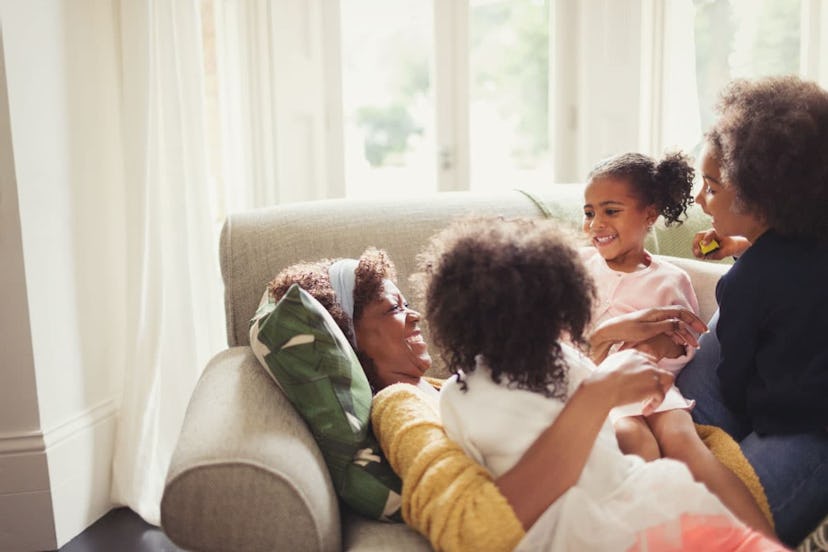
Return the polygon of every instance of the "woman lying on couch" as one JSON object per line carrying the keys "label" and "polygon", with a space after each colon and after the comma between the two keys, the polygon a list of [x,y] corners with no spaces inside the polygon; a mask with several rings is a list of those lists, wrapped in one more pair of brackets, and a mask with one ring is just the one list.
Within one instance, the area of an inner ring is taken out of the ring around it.
{"label": "woman lying on couch", "polygon": [[[268,286],[273,299],[279,299],[295,283],[315,297],[327,310],[353,346],[376,394],[372,415],[373,426],[391,465],[403,480],[403,516],[407,523],[426,536],[437,550],[473,549],[510,550],[516,547],[543,512],[578,479],[578,473],[557,476],[554,468],[566,465],[565,457],[581,434],[576,426],[552,423],[513,468],[496,479],[463,453],[459,446],[449,440],[442,429],[436,407],[437,392],[422,376],[432,366],[427,345],[419,329],[420,314],[409,307],[396,285],[394,265],[383,251],[369,248],[358,260],[348,259],[299,264],[284,270]],[[654,399],[653,407],[661,401],[673,377],[657,368],[649,358],[635,352],[634,358],[612,374],[596,373],[573,394],[568,407],[579,416],[604,420],[609,408],[617,404]],[[640,314],[635,330],[641,340],[665,333],[687,345],[696,346],[694,332],[704,331],[704,325],[686,310],[657,308]]]}

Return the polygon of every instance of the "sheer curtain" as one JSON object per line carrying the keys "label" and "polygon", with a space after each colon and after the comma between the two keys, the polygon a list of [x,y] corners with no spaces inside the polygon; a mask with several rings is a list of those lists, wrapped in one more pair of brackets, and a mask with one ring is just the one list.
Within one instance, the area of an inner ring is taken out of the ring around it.
{"label": "sheer curtain", "polygon": [[150,523],[158,524],[160,499],[167,470],[189,396],[200,373],[211,355],[224,345],[222,291],[218,269],[216,224],[212,216],[205,133],[203,44],[199,0],[127,0],[120,3],[122,32],[124,140],[128,187],[126,204],[128,293],[127,334],[130,339],[113,463],[112,501],[130,507]]}
{"label": "sheer curtain", "polygon": [[279,202],[279,174],[277,166],[278,155],[275,124],[277,89],[273,56],[274,40],[271,24],[274,9],[279,9],[278,3],[271,0],[245,0],[241,2],[221,0],[212,0],[211,4],[215,26],[216,104],[221,134],[218,155],[221,161],[222,202],[229,213],[248,207],[269,205]]}

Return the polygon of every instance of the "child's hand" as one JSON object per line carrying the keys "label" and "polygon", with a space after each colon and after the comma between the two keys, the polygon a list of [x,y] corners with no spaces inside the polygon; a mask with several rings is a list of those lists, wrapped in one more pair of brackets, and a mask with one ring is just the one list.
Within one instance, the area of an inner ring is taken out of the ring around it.
{"label": "child's hand", "polygon": [[624,349],[629,348],[634,348],[653,357],[657,360],[665,358],[675,359],[687,354],[687,346],[674,342],[673,338],[666,334],[660,334],[647,340],[631,345],[625,344]]}
{"label": "child's hand", "polygon": [[609,408],[626,404],[647,401],[643,411],[644,416],[650,413],[663,401],[665,394],[673,382],[674,378],[672,374],[656,367],[656,359],[633,348],[610,355],[598,366],[598,370],[588,378],[607,398]]}
{"label": "child's hand", "polygon": [[707,331],[707,327],[699,317],[687,308],[676,306],[645,309],[611,318],[598,325],[590,336],[591,358],[597,363],[602,361],[613,343],[625,342],[634,346],[662,334],[667,336],[679,346],[698,347],[697,335]]}
{"label": "child's hand", "polygon": [[[714,229],[710,229],[703,231],[697,232],[693,239],[692,250],[694,257],[710,260],[720,260],[728,257],[741,255],[751,244],[747,239],[740,236],[719,236]],[[706,253],[703,252],[702,247],[709,244],[714,240],[718,243],[718,247]]]}

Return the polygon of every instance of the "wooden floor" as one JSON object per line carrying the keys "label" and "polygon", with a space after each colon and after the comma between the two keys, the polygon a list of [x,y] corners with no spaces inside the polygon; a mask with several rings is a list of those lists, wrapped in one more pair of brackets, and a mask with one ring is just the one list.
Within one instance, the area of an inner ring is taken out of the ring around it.
{"label": "wooden floor", "polygon": [[79,535],[60,548],[59,552],[176,552],[183,550],[172,543],[166,536],[160,528],[147,524],[143,519],[128,508],[118,508],[109,512]]}

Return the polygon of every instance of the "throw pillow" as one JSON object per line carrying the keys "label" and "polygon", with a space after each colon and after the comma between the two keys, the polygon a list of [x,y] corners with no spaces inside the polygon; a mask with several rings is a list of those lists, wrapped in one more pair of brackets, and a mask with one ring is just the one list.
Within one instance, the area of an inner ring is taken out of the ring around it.
{"label": "throw pillow", "polygon": [[281,300],[276,303],[266,292],[251,323],[250,342],[255,355],[308,425],[322,453],[330,473],[334,488],[341,500],[356,511],[370,518],[388,521],[401,521],[401,482],[385,458],[371,429],[370,414],[372,396],[369,384],[353,349],[326,309],[308,293],[294,284]]}

